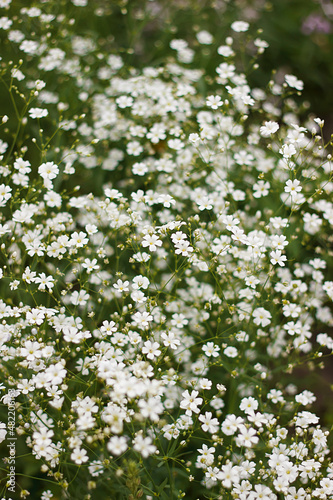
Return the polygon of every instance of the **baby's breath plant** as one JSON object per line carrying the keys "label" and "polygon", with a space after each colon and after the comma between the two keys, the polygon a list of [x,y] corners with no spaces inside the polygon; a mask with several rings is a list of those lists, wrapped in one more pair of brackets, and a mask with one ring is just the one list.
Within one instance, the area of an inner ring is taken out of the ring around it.
{"label": "baby's breath plant", "polygon": [[[217,40],[204,24],[194,39],[165,34],[164,56],[145,65],[144,33],[156,33],[172,14],[177,22],[177,8],[157,2],[143,2],[141,12],[136,2],[41,2],[33,6],[0,0],[2,39],[10,57],[1,60],[2,99],[6,110],[1,124],[0,234],[1,242],[0,299],[1,399],[1,498],[66,499],[148,499],[333,499],[333,470],[330,429],[333,420],[315,404],[323,392],[331,398],[330,386],[310,388],[304,381],[307,375],[315,376],[333,350],[332,328],[331,229],[333,220],[331,144],[324,144],[322,119],[310,116],[304,124],[300,122],[301,107],[294,98],[300,96],[304,83],[293,74],[286,74],[282,85],[271,79],[267,88],[251,88],[248,75],[257,68],[260,54],[269,47],[244,17],[229,18]],[[103,15],[113,19],[114,34],[106,33]],[[15,433],[8,425],[8,408],[15,414]],[[15,435],[15,454],[7,451],[13,431]],[[200,63],[207,55],[214,67],[206,69]],[[118,34],[120,20],[126,32]]]}

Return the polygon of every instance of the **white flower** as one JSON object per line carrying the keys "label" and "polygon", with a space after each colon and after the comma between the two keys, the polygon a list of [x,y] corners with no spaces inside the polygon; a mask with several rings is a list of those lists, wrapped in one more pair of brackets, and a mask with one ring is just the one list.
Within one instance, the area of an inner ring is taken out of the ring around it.
{"label": "white flower", "polygon": [[231,28],[233,31],[238,32],[246,32],[249,28],[249,23],[242,21],[236,21],[232,23]]}
{"label": "white flower", "polygon": [[206,103],[206,105],[214,110],[216,110],[217,109],[223,105],[223,102],[220,96],[217,96],[211,95],[207,98]]}
{"label": "white flower", "polygon": [[170,47],[174,50],[178,51],[186,49],[188,47],[188,43],[185,40],[181,39],[175,39],[170,42]]}
{"label": "white flower", "polygon": [[225,57],[230,57],[234,55],[234,51],[227,45],[222,45],[224,46],[220,46],[217,50],[217,53],[222,56]]}
{"label": "white flower", "polygon": [[159,349],[160,345],[156,342],[152,342],[149,340],[144,343],[144,347],[142,347],[142,353],[146,355],[148,359],[153,359],[161,354],[161,352]]}
{"label": "white flower", "polygon": [[333,300],[333,281],[325,281],[322,288],[324,290],[331,300]]}
{"label": "white flower", "polygon": [[155,251],[157,250],[157,246],[161,246],[162,245],[162,241],[154,234],[150,235],[151,234],[146,234],[148,235],[145,235],[142,242],[142,246],[145,247],[149,247],[150,252],[151,251]]}
{"label": "white flower", "polygon": [[52,162],[47,162],[41,164],[38,169],[38,173],[40,174],[43,179],[47,179],[51,180],[57,177],[59,170],[58,166]]}
{"label": "white flower", "polygon": [[133,98],[129,96],[124,95],[119,97],[116,100],[118,107],[123,109],[127,107],[131,107],[133,103]]}
{"label": "white flower", "polygon": [[120,455],[126,451],[127,447],[127,440],[125,436],[112,436],[112,437],[107,444],[107,448],[109,452],[116,456]]}
{"label": "white flower", "polygon": [[295,401],[305,406],[311,404],[315,401],[316,401],[316,398],[312,392],[307,390],[304,390],[303,392],[295,396]]}
{"label": "white flower", "polygon": [[272,316],[269,311],[265,310],[263,307],[259,307],[253,311],[253,315],[254,323],[257,325],[265,327],[271,323],[271,320]]}
{"label": "white flower", "polygon": [[149,437],[143,438],[142,434],[138,433],[138,434],[133,440],[133,449],[139,452],[142,456],[142,457],[146,458],[157,450],[156,446],[152,444],[152,439]]}
{"label": "white flower", "polygon": [[128,143],[127,148],[127,154],[135,156],[139,156],[143,151],[143,147],[141,145],[138,141],[132,141]]}
{"label": "white flower", "polygon": [[229,347],[225,348],[223,352],[224,354],[225,355],[230,358],[234,358],[237,357],[238,353],[238,349],[232,346],[227,346]]}
{"label": "white flower", "polygon": [[297,77],[293,75],[285,75],[285,80],[288,86],[296,89],[300,91],[303,90],[304,86],[304,85],[303,81],[297,79]]}
{"label": "white flower", "polygon": [[255,398],[251,397],[246,397],[241,400],[241,402],[239,408],[246,413],[251,413],[256,410],[257,410],[258,406],[258,402]]}
{"label": "white flower", "polygon": [[98,265],[97,264],[97,259],[89,260],[91,259],[86,258],[84,262],[83,264],[82,262],[82,267],[85,268],[87,273],[90,274],[92,271],[97,270],[101,267]]}
{"label": "white flower", "polygon": [[161,334],[161,339],[162,337],[164,346],[169,347],[174,350],[176,350],[180,344],[180,342],[176,336],[174,332],[170,331],[171,332],[165,333],[165,332]]}
{"label": "white flower", "polygon": [[54,286],[54,278],[51,276],[46,276],[46,274],[44,273],[40,273],[34,280],[35,283],[39,284],[38,289],[43,291],[47,288],[46,287],[51,291]]}
{"label": "white flower", "polygon": [[268,181],[264,182],[266,181],[259,180],[258,182],[253,185],[253,191],[254,189],[253,196],[256,198],[258,198],[266,196],[269,194],[270,184]]}
{"label": "white flower", "polygon": [[116,283],[113,284],[113,286],[117,291],[121,293],[124,292],[129,291],[128,284],[129,286],[129,281],[127,281],[127,280],[123,282],[121,279],[118,279]]}
{"label": "white flower", "polygon": [[287,261],[287,257],[286,256],[282,254],[281,250],[275,250],[270,253],[270,258],[271,256],[270,262],[274,265],[278,264],[279,266],[284,267],[285,265],[285,261]]}
{"label": "white flower", "polygon": [[280,148],[279,153],[282,154],[285,159],[289,159],[292,156],[296,154],[296,150],[294,146],[291,144],[285,144],[281,147],[283,148]]}
{"label": "white flower", "polygon": [[146,174],[149,170],[147,164],[143,162],[137,162],[133,164],[132,169],[133,174],[136,175],[142,176]]}
{"label": "white flower", "polygon": [[87,462],[89,458],[86,451],[87,450],[76,448],[72,451],[71,458],[77,465],[81,465],[83,463]]}
{"label": "white flower", "polygon": [[185,145],[180,139],[176,138],[177,139],[172,139],[168,140],[168,146],[172,149],[178,151],[184,148]]}
{"label": "white flower", "polygon": [[85,237],[88,235],[82,231],[79,232],[79,233],[75,231],[76,232],[72,233],[71,238],[68,243],[69,246],[73,246],[75,248],[81,248],[89,242],[89,239]]}
{"label": "white flower", "polygon": [[40,108],[32,108],[29,110],[29,114],[32,119],[39,119],[48,115],[48,110]]}
{"label": "white flower", "polygon": [[144,276],[140,275],[139,275],[134,278],[133,279],[132,283],[132,287],[134,290],[141,289],[147,289],[150,283],[148,278]]}
{"label": "white flower", "polygon": [[199,31],[196,36],[196,37],[199,43],[204,45],[208,45],[212,44],[213,40],[213,36],[208,31],[205,30]]}
{"label": "white flower", "polygon": [[277,122],[271,121],[266,121],[263,126],[260,127],[260,134],[264,137],[268,137],[275,133],[279,129],[279,125]]}
{"label": "white flower", "polygon": [[248,428],[244,425],[240,425],[239,429],[241,433],[237,436],[236,440],[236,444],[241,447],[243,446],[248,447],[252,447],[253,445],[258,443],[259,439],[259,438],[256,433],[255,429],[251,428],[252,427]]}
{"label": "white flower", "polygon": [[242,417],[236,417],[235,415],[231,414],[226,416],[226,418],[222,424],[222,432],[226,435],[231,435],[235,434],[239,427],[243,424],[244,420]]}
{"label": "white flower", "polygon": [[90,295],[86,292],[84,290],[80,290],[80,292],[76,291],[73,292],[70,300],[73,305],[85,306],[90,297]]}
{"label": "white flower", "polygon": [[302,411],[297,414],[295,418],[295,425],[298,427],[306,428],[310,425],[314,425],[318,423],[319,421],[319,417],[315,415],[315,414],[308,411]]}
{"label": "white flower", "polygon": [[208,432],[212,434],[218,432],[219,424],[219,422],[217,418],[212,418],[212,412],[205,412],[205,415],[200,415],[198,418],[200,422],[202,422],[201,426],[204,432]]}
{"label": "white flower", "polygon": [[198,142],[199,140],[200,142],[200,138],[199,134],[195,133],[191,133],[189,136],[189,141],[194,144]]}
{"label": "white flower", "polygon": [[137,312],[132,316],[133,323],[141,329],[144,329],[148,327],[150,321],[151,322],[153,320],[153,316],[151,315],[147,312]]}
{"label": "white flower", "polygon": [[293,199],[297,193],[301,192],[302,188],[300,181],[296,179],[292,181],[292,180],[288,179],[286,183],[284,189],[285,192],[290,194],[292,198]]}
{"label": "white flower", "polygon": [[203,346],[202,349],[207,357],[218,357],[219,355],[220,347],[213,343],[213,342],[209,342]]}
{"label": "white flower", "polygon": [[185,415],[191,416],[192,412],[197,413],[199,413],[200,409],[199,411],[198,405],[202,405],[203,399],[199,397],[197,397],[199,393],[198,391],[194,390],[190,394],[188,390],[187,390],[182,393],[183,400],[180,403],[180,408],[185,409],[186,409]]}
{"label": "white flower", "polygon": [[31,40],[23,40],[19,47],[20,49],[21,50],[27,54],[32,55],[34,55],[37,51],[39,46],[38,42]]}

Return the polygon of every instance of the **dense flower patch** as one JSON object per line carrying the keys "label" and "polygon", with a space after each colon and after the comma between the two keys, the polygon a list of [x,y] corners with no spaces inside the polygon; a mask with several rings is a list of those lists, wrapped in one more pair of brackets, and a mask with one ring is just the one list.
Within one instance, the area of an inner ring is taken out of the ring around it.
{"label": "dense flower patch", "polygon": [[[231,498],[243,500],[333,498],[333,467],[328,434],[316,413],[316,395],[302,385],[301,366],[308,372],[333,350],[332,327],[333,281],[329,280],[331,233],[333,219],[331,155],[320,134],[324,123],[317,117],[300,123],[298,105],[291,95],[302,90],[303,82],[288,73],[282,86],[272,79],[267,89],[251,88],[245,71],[240,68],[238,49],[248,35],[249,23],[237,20],[226,28],[225,43],[214,48],[216,64],[214,79],[194,63],[204,49],[214,43],[211,33],[199,30],[197,48],[181,38],[173,38],[163,63],[135,69],[118,53],[110,53],[93,37],[75,31],[76,23],[52,1],[21,10],[19,18],[13,14],[10,0],[0,1],[3,11],[0,24],[16,60],[3,62],[1,81],[12,104],[12,115],[2,117],[0,201],[1,272],[0,331],[2,398],[0,438],[6,446],[6,406],[15,398],[17,447],[15,488],[8,480],[9,458],[3,459],[2,497],[50,498]],[[263,39],[253,38],[251,68],[268,45]],[[89,17],[93,9],[84,1],[73,0],[72,8]],[[35,477],[33,486],[20,474]],[[25,470],[25,456],[29,456],[30,472]]]}

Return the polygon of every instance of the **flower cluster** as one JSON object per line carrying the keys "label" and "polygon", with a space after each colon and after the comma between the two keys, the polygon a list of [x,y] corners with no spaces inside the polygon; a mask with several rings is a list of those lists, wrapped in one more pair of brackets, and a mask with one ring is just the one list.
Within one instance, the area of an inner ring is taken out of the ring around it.
{"label": "flower cluster", "polygon": [[[82,495],[136,498],[181,498],[186,494],[245,500],[333,498],[333,469],[327,432],[312,408],[317,396],[303,386],[298,367],[313,369],[316,361],[333,351],[332,326],[333,282],[328,279],[330,232],[333,218],[331,157],[321,139],[322,120],[312,119],[301,125],[296,102],[284,95],[301,91],[304,84],[293,75],[286,75],[283,86],[272,80],[266,90],[251,87],[247,77],[239,68],[236,43],[250,27],[246,21],[233,22],[222,45],[214,47],[212,34],[204,30],[198,33],[199,48],[180,38],[171,39],[169,57],[163,66],[127,67],[121,55],[102,51],[93,37],[76,35],[74,18],[64,29],[65,16],[52,14],[53,1],[21,10],[21,16],[36,27],[28,36],[12,13],[11,1],[0,2],[0,7],[7,9],[1,24],[5,38],[18,54],[1,78],[15,104],[17,114],[2,123],[0,205],[1,270],[0,331],[1,371],[7,389],[16,391],[19,439],[51,486],[39,493],[41,500]],[[203,69],[195,66],[196,55],[209,46],[215,51],[214,75],[206,79]],[[73,0],[73,9],[90,12],[86,1]],[[264,40],[255,39],[256,56],[266,48]],[[60,44],[51,43],[54,29]],[[5,407],[9,400],[6,393],[1,401]],[[0,440],[6,440],[1,423]],[[202,83],[210,90],[203,96]]]}

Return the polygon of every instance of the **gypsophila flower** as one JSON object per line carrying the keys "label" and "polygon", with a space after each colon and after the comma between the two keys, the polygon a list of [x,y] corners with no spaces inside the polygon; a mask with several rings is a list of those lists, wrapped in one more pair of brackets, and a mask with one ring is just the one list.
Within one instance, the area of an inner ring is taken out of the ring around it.
{"label": "gypsophila flower", "polygon": [[17,290],[20,283],[19,280],[15,280],[11,282],[10,285],[10,289],[13,290]]}
{"label": "gypsophila flower", "polygon": [[260,134],[264,137],[269,137],[273,134],[279,130],[279,125],[277,122],[271,121],[266,121],[263,126],[260,127]]}
{"label": "gypsophila flower", "polygon": [[220,96],[214,96],[212,95],[208,97],[206,101],[206,105],[214,110],[215,110],[222,106],[223,104],[223,102]]}
{"label": "gypsophila flower", "polygon": [[231,48],[231,47],[227,45],[223,45],[223,46],[218,47],[217,52],[220,55],[226,57],[230,57],[234,56],[234,52]]}
{"label": "gypsophila flower", "polygon": [[120,455],[125,452],[128,446],[126,437],[122,436],[112,436],[112,437],[107,444],[107,448],[109,452],[116,456]]}
{"label": "gypsophila flower", "polygon": [[203,346],[202,349],[207,357],[218,357],[219,355],[220,348],[212,342],[209,342]]}
{"label": "gypsophila flower", "polygon": [[251,397],[247,397],[242,399],[239,408],[246,413],[251,413],[258,408],[258,402],[255,398]]}
{"label": "gypsophila flower", "polygon": [[293,144],[285,144],[281,147],[283,148],[280,148],[279,153],[282,154],[285,159],[289,159],[294,155],[297,153],[296,149]]}
{"label": "gypsophila flower", "polygon": [[322,288],[324,290],[331,300],[333,300],[333,281],[325,281]]}
{"label": "gypsophila flower", "polygon": [[76,230],[73,234],[72,232],[71,238],[68,242],[68,245],[77,248],[81,248],[88,243],[89,239],[85,236],[88,236],[82,231],[79,232],[79,234]]}
{"label": "gypsophila flower", "polygon": [[304,86],[304,84],[302,81],[297,79],[298,78],[293,75],[285,75],[285,80],[287,84],[287,85],[300,91],[303,90]]}
{"label": "gypsophila flower", "polygon": [[316,398],[312,392],[307,390],[304,390],[303,392],[295,396],[295,401],[305,406],[313,403],[316,399]]}
{"label": "gypsophila flower", "polygon": [[255,198],[259,198],[265,196],[266,196],[269,194],[270,184],[268,181],[259,181],[253,185],[253,191],[254,189],[253,195]]}
{"label": "gypsophila flower", "polygon": [[89,274],[93,272],[94,270],[98,270],[100,267],[101,266],[97,265],[97,259],[89,260],[91,259],[86,258],[82,264],[82,267],[85,268],[87,273]]}
{"label": "gypsophila flower", "polygon": [[181,344],[179,339],[178,339],[173,331],[169,331],[171,332],[161,334],[161,339],[162,337],[164,346],[169,347],[174,350],[176,350],[180,344]]}
{"label": "gypsophila flower", "polygon": [[189,141],[194,144],[195,144],[200,141],[200,137],[199,134],[195,133],[191,133],[189,136]]}
{"label": "gypsophila flower", "polygon": [[39,119],[48,116],[48,110],[40,108],[32,108],[29,110],[29,114],[32,119]]}
{"label": "gypsophila flower", "polygon": [[272,316],[270,312],[261,307],[258,308],[257,308],[253,311],[253,315],[254,323],[257,325],[263,326],[264,327],[270,324]]}
{"label": "gypsophila flower", "polygon": [[217,418],[212,418],[212,412],[205,412],[205,414],[204,415],[200,414],[198,418],[200,422],[202,422],[201,428],[202,428],[204,432],[208,432],[212,434],[216,433],[218,430],[219,426],[219,422]]}
{"label": "gypsophila flower", "polygon": [[[19,47],[23,52],[30,55],[34,55],[37,51],[39,46],[38,42],[31,40],[23,40]],[[40,108],[36,108],[34,109],[38,109]]]}
{"label": "gypsophila flower", "polygon": [[148,234],[146,235],[145,235],[142,242],[142,246],[144,247],[148,247],[150,251],[154,251],[153,252],[157,250],[157,247],[162,245],[162,241],[156,235],[152,234],[153,235]]}
{"label": "gypsophila flower", "polygon": [[41,164],[38,169],[38,173],[44,178],[42,179],[47,179],[51,180],[57,177],[59,170],[58,166],[52,162],[48,162]]}
{"label": "gypsophila flower", "polygon": [[244,21],[236,21],[231,25],[231,29],[236,32],[246,32],[249,28],[249,23],[248,23]]}
{"label": "gypsophila flower", "polygon": [[129,291],[128,284],[129,286],[129,281],[123,281],[120,279],[118,279],[116,283],[113,284],[113,286],[117,291],[121,293]]}
{"label": "gypsophila flower", "polygon": [[148,340],[148,341],[145,342],[143,347],[142,349],[142,353],[146,355],[148,359],[153,359],[161,354],[161,352],[159,348],[160,347],[158,343],[156,342],[152,342]]}
{"label": "gypsophila flower", "polygon": [[146,458],[157,450],[156,446],[152,444],[152,439],[149,437],[143,438],[142,434],[138,434],[133,441],[133,449],[140,453],[142,457]]}
{"label": "gypsophila flower", "polygon": [[146,312],[140,313],[142,312],[138,312],[134,314],[132,318],[135,325],[139,327],[140,329],[144,329],[148,327],[150,322],[153,320],[153,316]]}
{"label": "gypsophila flower", "polygon": [[182,393],[183,400],[180,403],[180,408],[184,409],[186,410],[185,414],[191,417],[192,413],[193,412],[198,414],[200,410],[198,405],[202,405],[203,399],[199,397],[197,397],[199,393],[198,391],[194,390],[191,393],[187,390]]}
{"label": "gypsophila flower", "polygon": [[90,297],[90,295],[86,292],[83,290],[78,291],[74,291],[71,296],[71,303],[74,305],[85,306]]}
{"label": "gypsophila flower", "polygon": [[196,34],[196,37],[200,44],[207,45],[208,45],[212,44],[213,40],[213,36],[208,31],[204,30],[202,30]]}
{"label": "gypsophila flower", "polygon": [[75,448],[72,453],[71,456],[71,460],[72,460],[78,465],[80,465],[88,461],[89,458],[87,454],[86,450],[77,448]]}
{"label": "gypsophila flower", "polygon": [[279,266],[284,267],[285,265],[285,261],[287,261],[287,257],[286,256],[282,254],[281,250],[275,250],[270,253],[270,258],[271,256],[270,262],[274,265],[278,264]]}
{"label": "gypsophila flower", "polygon": [[227,356],[229,358],[233,358],[237,357],[238,353],[238,349],[232,346],[229,346],[225,348],[223,352],[225,356]]}

